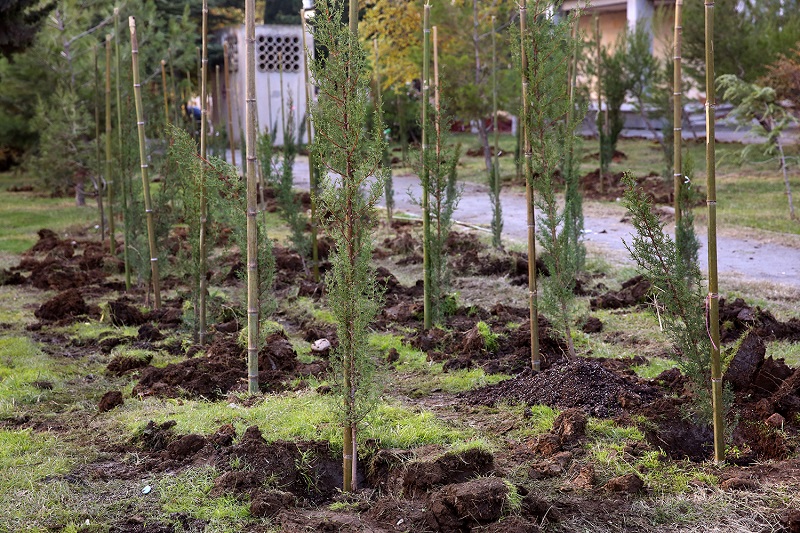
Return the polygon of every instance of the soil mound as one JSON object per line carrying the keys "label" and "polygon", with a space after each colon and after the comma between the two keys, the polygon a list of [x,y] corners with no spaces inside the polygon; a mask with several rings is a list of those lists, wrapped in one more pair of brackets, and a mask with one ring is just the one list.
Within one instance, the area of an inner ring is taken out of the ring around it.
{"label": "soil mound", "polygon": [[606,418],[620,415],[623,411],[640,405],[662,395],[659,391],[633,376],[621,376],[604,368],[600,362],[579,358],[566,364],[552,367],[536,374],[527,371],[514,378],[458,395],[469,404],[492,405],[504,400],[535,405],[542,404],[561,409],[574,408],[581,408],[589,415]]}
{"label": "soil mound", "polygon": [[447,486],[430,495],[430,511],[428,515],[428,524],[433,530],[445,533],[457,533],[497,521],[502,515],[504,504],[509,491],[508,487],[502,479],[494,477],[486,477]]}
{"label": "soil mound", "polygon": [[[527,320],[528,310],[500,305],[491,310],[461,308],[455,315],[447,318],[445,325],[447,329],[432,328],[407,337],[407,341],[414,347],[426,352],[430,361],[443,361],[445,371],[479,367],[488,373],[499,373],[518,374],[530,365],[530,326]],[[565,342],[552,328],[550,322],[540,315],[538,323],[540,336],[541,368],[548,368],[562,359],[567,350]],[[483,320],[489,327],[488,336],[479,332],[478,323]],[[514,321],[523,325],[509,327]]]}
{"label": "soil mound", "polygon": [[108,316],[114,326],[140,326],[146,322],[146,317],[141,311],[124,299],[117,300],[108,302]]}
{"label": "soil mound", "polygon": [[[226,336],[220,335],[214,340],[205,357],[197,357],[161,368],[149,367],[143,370],[141,379],[133,390],[133,394],[143,396],[177,397],[181,396],[200,397],[215,400],[223,397],[229,392],[246,386],[247,374],[245,349],[239,345],[235,337],[231,335]],[[284,382],[296,372],[307,374],[312,370],[312,365],[301,365],[297,360],[297,356],[284,332],[277,332],[268,337],[263,348],[259,351],[259,383],[263,391],[278,391],[284,389]],[[319,365],[313,367],[319,373],[325,369]]]}
{"label": "soil mound", "polygon": [[721,299],[719,307],[720,312],[721,338],[722,342],[731,342],[737,339],[747,331],[751,329],[765,340],[785,340],[793,342],[800,342],[800,319],[792,318],[786,322],[782,322],[776,319],[772,313],[757,306],[750,306],[740,297],[731,302]]}
{"label": "soil mound", "polygon": [[632,278],[622,283],[622,288],[618,291],[609,291],[590,300],[590,307],[592,310],[603,309],[616,309],[635,306],[646,302],[646,298],[652,286],[650,282],[641,275]]}
{"label": "soil mound", "polygon": [[413,461],[406,464],[403,472],[401,485],[403,492],[407,497],[414,498],[424,496],[429,490],[440,486],[463,482],[475,477],[489,475],[494,469],[494,456],[489,452],[479,448],[472,448],[463,452],[447,453],[441,456]]}
{"label": "soil mound", "polygon": [[75,289],[70,289],[59,294],[44,303],[34,312],[34,316],[40,320],[55,321],[71,317],[88,314],[90,311],[89,307],[83,299],[80,293]]}
{"label": "soil mound", "polygon": [[[625,188],[622,182],[624,173],[606,174],[601,181],[599,168],[581,177],[581,187],[586,198],[602,200],[616,200],[624,195]],[[646,195],[656,204],[671,204],[673,196],[673,185],[671,180],[667,181],[654,172],[646,176],[635,178],[637,186],[641,187]]]}

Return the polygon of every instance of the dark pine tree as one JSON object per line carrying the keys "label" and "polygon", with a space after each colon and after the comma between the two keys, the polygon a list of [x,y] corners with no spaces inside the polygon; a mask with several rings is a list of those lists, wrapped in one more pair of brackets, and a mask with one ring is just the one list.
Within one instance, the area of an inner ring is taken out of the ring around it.
{"label": "dark pine tree", "polygon": [[37,0],[5,0],[0,2],[0,56],[10,58],[12,54],[19,53],[31,45],[35,36],[39,30],[44,17],[55,7],[55,2],[49,2],[43,5]]}

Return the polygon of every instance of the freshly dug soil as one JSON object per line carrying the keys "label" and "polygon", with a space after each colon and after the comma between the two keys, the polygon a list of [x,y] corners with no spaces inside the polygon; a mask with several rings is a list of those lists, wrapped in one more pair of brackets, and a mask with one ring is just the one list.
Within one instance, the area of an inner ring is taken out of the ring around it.
{"label": "freshly dug soil", "polygon": [[468,404],[493,405],[501,401],[510,401],[533,405],[542,404],[561,409],[577,407],[584,409],[589,415],[607,418],[620,415],[623,411],[632,409],[661,396],[662,392],[634,376],[623,376],[604,368],[601,363],[590,359],[578,358],[571,362],[553,367],[535,374],[527,371],[511,379],[458,395]]}
{"label": "freshly dug soil", "polygon": [[55,321],[71,317],[89,314],[90,308],[83,299],[79,291],[75,289],[70,289],[59,294],[44,303],[34,312],[34,316],[40,320]]}

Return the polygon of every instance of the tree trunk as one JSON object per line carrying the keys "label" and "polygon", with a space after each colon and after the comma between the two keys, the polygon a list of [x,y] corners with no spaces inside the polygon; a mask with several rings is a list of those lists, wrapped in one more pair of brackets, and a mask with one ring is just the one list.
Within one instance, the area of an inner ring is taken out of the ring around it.
{"label": "tree trunk", "polygon": [[790,217],[793,221],[796,217],[793,202],[791,187],[788,175],[788,171],[782,142],[778,137],[777,144],[779,150],[780,164],[784,180],[790,213]]}

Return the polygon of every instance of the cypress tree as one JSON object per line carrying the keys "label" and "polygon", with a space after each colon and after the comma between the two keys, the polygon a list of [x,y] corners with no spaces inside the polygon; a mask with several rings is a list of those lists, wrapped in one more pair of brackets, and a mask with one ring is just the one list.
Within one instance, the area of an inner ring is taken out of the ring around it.
{"label": "cypress tree", "polygon": [[336,388],[342,399],[343,445],[343,490],[350,491],[356,489],[357,445],[357,426],[374,404],[376,398],[375,365],[369,354],[367,327],[377,312],[379,305],[374,269],[371,265],[372,231],[375,220],[375,205],[383,190],[381,162],[384,145],[382,124],[375,123],[372,131],[366,130],[367,118],[371,111],[368,92],[370,77],[367,68],[367,55],[359,40],[355,0],[350,1],[350,30],[342,24],[342,3],[338,0],[319,0],[313,24],[315,40],[328,54],[312,62],[312,75],[319,88],[319,101],[311,110],[316,133],[312,154],[323,169],[320,182],[320,200],[328,214],[327,226],[336,243],[331,270],[326,277],[328,299],[337,323],[337,333],[340,343],[332,358]]}

